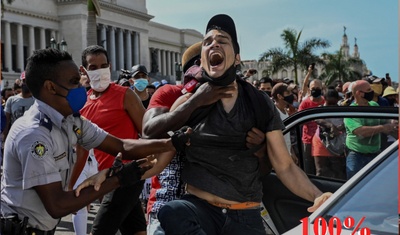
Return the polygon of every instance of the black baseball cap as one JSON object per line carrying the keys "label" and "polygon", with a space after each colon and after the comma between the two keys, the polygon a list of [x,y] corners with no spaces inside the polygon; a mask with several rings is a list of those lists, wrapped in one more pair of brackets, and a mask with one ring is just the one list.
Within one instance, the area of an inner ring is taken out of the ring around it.
{"label": "black baseball cap", "polygon": [[148,75],[148,73],[146,67],[143,65],[136,65],[132,67],[132,71],[130,72],[132,72],[131,77],[133,77],[140,72],[144,73],[144,74]]}
{"label": "black baseball cap", "polygon": [[229,16],[225,14],[220,14],[213,16],[209,21],[206,28],[206,34],[211,30],[215,29],[224,31],[230,35],[231,36],[235,51],[238,55],[240,52],[240,48],[237,40],[237,36],[235,24],[232,18]]}

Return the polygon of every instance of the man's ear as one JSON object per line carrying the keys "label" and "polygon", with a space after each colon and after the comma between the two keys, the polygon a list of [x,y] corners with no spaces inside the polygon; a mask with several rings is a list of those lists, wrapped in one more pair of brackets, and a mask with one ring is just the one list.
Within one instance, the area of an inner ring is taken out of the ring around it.
{"label": "man's ear", "polygon": [[79,69],[80,73],[86,75],[88,77],[87,71],[83,65],[80,65]]}
{"label": "man's ear", "polygon": [[236,54],[235,57],[235,66],[239,65],[241,62],[240,54]]}
{"label": "man's ear", "polygon": [[55,93],[56,95],[56,89],[55,91],[54,82],[53,84],[50,80],[46,80],[43,85],[43,89],[45,89],[45,91],[49,93],[54,95]]}

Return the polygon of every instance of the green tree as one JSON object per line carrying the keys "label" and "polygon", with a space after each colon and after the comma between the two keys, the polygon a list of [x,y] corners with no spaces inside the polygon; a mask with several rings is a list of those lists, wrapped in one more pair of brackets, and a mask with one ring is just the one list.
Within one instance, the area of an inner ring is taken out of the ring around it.
{"label": "green tree", "polygon": [[87,3],[88,9],[87,28],[86,37],[87,41],[87,45],[97,45],[97,23],[96,16],[100,16],[100,5],[98,1],[99,0],[88,0]]}
{"label": "green tree", "polygon": [[324,80],[325,84],[329,85],[333,83],[334,81],[339,80],[343,82],[354,81],[362,78],[362,70],[364,63],[361,59],[350,57],[348,58],[344,56],[341,50],[340,50],[333,54],[325,54],[321,55],[325,58],[326,63],[325,66],[325,71],[320,75],[319,79]]}
{"label": "green tree", "polygon": [[301,44],[300,40],[302,29],[298,34],[296,30],[288,28],[289,29],[285,29],[281,35],[284,43],[284,48],[274,48],[267,51],[261,54],[259,61],[271,61],[272,67],[272,73],[275,73],[284,68],[294,66],[295,76],[294,80],[297,85],[298,83],[298,68],[302,68],[306,70],[311,63],[324,64],[324,61],[318,56],[314,54],[314,50],[322,48],[326,48],[330,46],[329,41],[321,39],[314,38],[307,40],[302,43]]}

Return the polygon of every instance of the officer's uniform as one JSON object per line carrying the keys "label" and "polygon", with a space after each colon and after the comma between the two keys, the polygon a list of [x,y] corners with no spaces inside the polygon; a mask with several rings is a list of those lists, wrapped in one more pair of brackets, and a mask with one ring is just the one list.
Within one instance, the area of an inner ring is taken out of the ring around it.
{"label": "officer's uniform", "polygon": [[78,143],[86,149],[94,148],[101,144],[107,135],[107,133],[96,125],[82,118],[71,115],[65,118],[61,114],[51,107],[40,100],[36,100],[32,107],[20,118],[13,124],[5,143],[4,156],[4,165],[2,181],[1,198],[1,214],[6,215],[12,213],[17,213],[22,220],[25,216],[29,218],[28,226],[45,231],[54,229],[59,220],[51,217],[47,212],[37,193],[33,188],[35,186],[48,184],[61,181],[64,189],[67,187],[71,172],[76,161],[76,154],[73,154],[73,147]]}

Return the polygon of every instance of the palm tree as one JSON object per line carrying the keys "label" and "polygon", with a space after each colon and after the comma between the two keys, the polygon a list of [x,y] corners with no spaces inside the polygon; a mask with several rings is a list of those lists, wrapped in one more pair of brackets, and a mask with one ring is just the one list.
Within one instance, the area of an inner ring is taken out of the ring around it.
{"label": "palm tree", "polygon": [[364,63],[361,59],[357,58],[350,57],[348,58],[344,56],[341,50],[333,54],[325,54],[321,55],[326,59],[325,71],[321,74],[319,78],[325,81],[325,84],[331,84],[335,81],[338,80],[343,82],[354,81],[362,78],[362,70]]}
{"label": "palm tree", "polygon": [[275,73],[284,68],[294,66],[295,76],[294,80],[297,85],[298,83],[298,67],[302,68],[306,70],[311,63],[324,64],[324,61],[316,55],[313,54],[313,51],[320,48],[326,48],[330,46],[330,42],[322,39],[314,38],[310,39],[300,44],[300,38],[302,33],[302,29],[298,34],[296,30],[288,28],[284,30],[280,37],[284,40],[285,49],[279,48],[274,48],[269,50],[261,55],[259,61],[265,61],[270,60],[272,63],[272,73]]}
{"label": "palm tree", "polygon": [[100,16],[100,5],[98,1],[99,0],[89,0],[87,1],[88,9],[87,30],[87,38],[86,36],[87,41],[87,45],[97,45],[97,23],[96,16]]}

